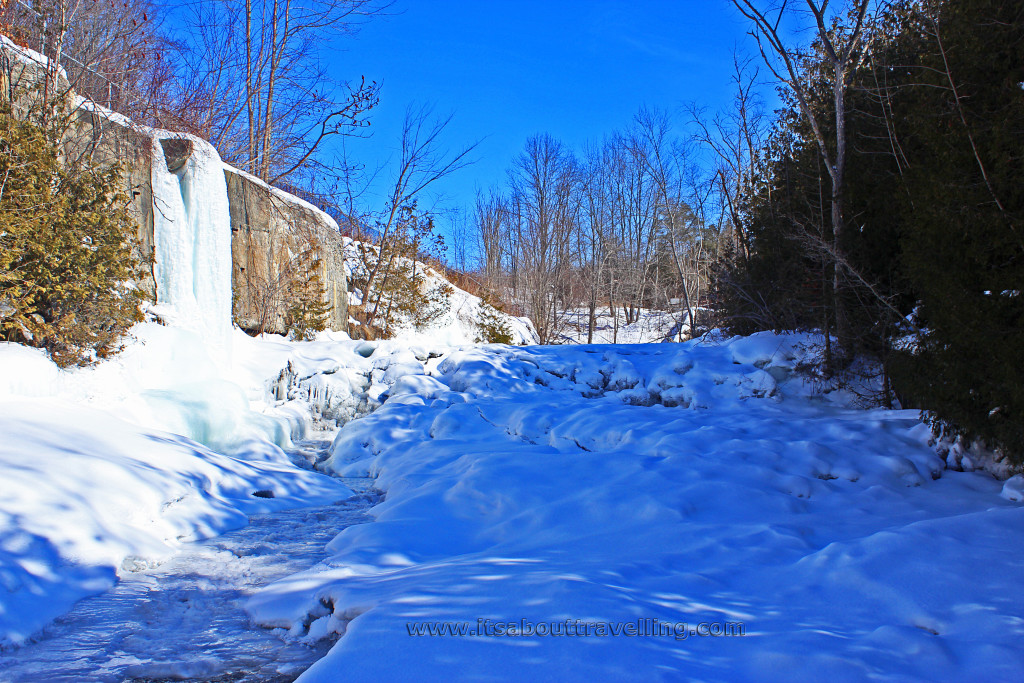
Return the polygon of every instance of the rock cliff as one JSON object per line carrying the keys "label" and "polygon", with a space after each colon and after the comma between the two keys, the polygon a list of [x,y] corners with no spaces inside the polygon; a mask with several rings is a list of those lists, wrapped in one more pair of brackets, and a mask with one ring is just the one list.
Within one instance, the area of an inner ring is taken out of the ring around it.
{"label": "rock cliff", "polygon": [[[283,333],[285,312],[294,304],[294,294],[287,281],[295,276],[295,258],[305,250],[315,248],[319,257],[323,296],[331,308],[328,325],[333,330],[347,331],[347,280],[344,266],[343,243],[336,221],[308,203],[224,163],[230,219],[232,318],[242,329]],[[121,164],[124,168],[124,189],[131,202],[130,210],[138,227],[138,257],[158,269],[154,216],[164,210],[154,195],[154,177],[167,175],[162,169],[154,169],[154,139],[161,143],[157,155],[170,174],[179,174],[194,152],[194,142],[184,135],[147,128],[74,95],[64,74],[47,68],[46,59],[0,36],[0,102],[10,105],[15,115],[24,116],[41,106],[45,97],[52,103],[55,95],[63,96],[67,109],[61,113],[68,120],[61,152],[69,162],[85,157],[103,164]],[[152,267],[148,276],[138,285],[157,304],[166,303],[169,292],[162,292]]]}

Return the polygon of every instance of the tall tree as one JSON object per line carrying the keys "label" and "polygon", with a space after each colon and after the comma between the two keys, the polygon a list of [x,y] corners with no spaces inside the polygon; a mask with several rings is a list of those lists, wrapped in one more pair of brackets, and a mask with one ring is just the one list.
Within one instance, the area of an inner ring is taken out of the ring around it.
{"label": "tall tree", "polygon": [[[851,80],[864,52],[864,39],[870,0],[850,0],[839,7],[829,7],[829,0],[806,0],[804,10],[813,23],[821,59],[831,72],[832,106],[823,111],[813,105],[813,85],[809,83],[809,63],[815,63],[806,53],[786,40],[783,27],[786,21],[801,19],[797,0],[781,0],[761,9],[754,0],[733,0],[734,5],[754,25],[751,34],[755,39],[766,64],[778,80],[788,88],[810,128],[830,179],[830,236],[820,244],[824,252],[831,254],[832,292],[835,302],[836,329],[841,345],[849,346],[849,329],[840,293],[842,277],[842,240],[845,224],[843,206],[847,148],[847,95]],[[828,138],[828,130],[833,130],[833,138]]]}
{"label": "tall tree", "polygon": [[515,285],[517,297],[536,328],[541,344],[557,340],[565,321],[566,281],[570,274],[572,237],[578,225],[579,205],[575,198],[579,177],[576,158],[561,143],[549,135],[538,135],[530,138],[510,170],[509,227],[515,234],[517,273]]}
{"label": "tall tree", "polygon": [[178,105],[177,120],[169,121],[212,139],[224,159],[270,183],[313,189],[324,178],[332,178],[332,160],[324,155],[330,140],[339,136],[358,134],[368,125],[366,115],[377,103],[379,86],[364,79],[348,82],[337,81],[323,61],[324,48],[357,31],[368,19],[383,12],[387,4],[377,0],[198,0],[185,6],[182,22],[186,28],[181,36],[176,98]]}
{"label": "tall tree", "polygon": [[100,2],[93,0],[37,0],[33,2],[10,1],[0,4],[0,28],[14,40],[46,56],[50,72],[45,95],[49,102],[62,102],[66,92],[59,92],[61,80],[56,77],[58,73],[68,76],[66,87],[96,103],[144,122],[152,122],[155,106],[169,76],[164,53],[168,46],[161,32],[161,9],[149,0],[134,2]]}
{"label": "tall tree", "polygon": [[914,14],[913,29],[921,38],[920,65],[904,71],[911,76],[894,104],[894,117],[900,126],[900,145],[908,162],[905,169],[909,198],[904,211],[903,262],[919,299],[916,315],[924,331],[897,369],[897,383],[908,398],[929,411],[939,431],[985,441],[1020,462],[1024,459],[1024,380],[1020,350],[1024,344],[1024,95],[1024,9],[1019,4],[985,0],[923,3],[906,8]]}

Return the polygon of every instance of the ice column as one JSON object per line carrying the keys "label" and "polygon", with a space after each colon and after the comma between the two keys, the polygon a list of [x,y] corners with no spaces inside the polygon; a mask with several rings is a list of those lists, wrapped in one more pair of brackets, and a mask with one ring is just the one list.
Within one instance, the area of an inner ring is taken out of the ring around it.
{"label": "ice column", "polygon": [[226,360],[230,353],[232,302],[231,274],[232,270],[230,217],[226,183],[221,160],[216,150],[207,142],[193,136],[169,135],[153,137],[152,179],[154,204],[155,277],[157,294],[156,314],[171,324],[195,331],[203,337],[214,357]]}

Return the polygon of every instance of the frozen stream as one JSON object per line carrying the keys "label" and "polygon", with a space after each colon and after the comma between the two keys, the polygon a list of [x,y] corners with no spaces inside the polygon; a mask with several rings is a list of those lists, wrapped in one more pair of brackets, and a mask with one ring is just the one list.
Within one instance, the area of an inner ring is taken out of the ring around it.
{"label": "frozen stream", "polygon": [[[0,654],[0,681],[153,681],[176,680],[225,681],[291,681],[328,650],[331,644],[326,640],[312,646],[283,639],[285,632],[254,627],[242,607],[246,599],[265,584],[312,566],[324,558],[324,546],[345,527],[370,521],[365,511],[380,499],[369,479],[347,478],[342,481],[357,495],[331,505],[278,512],[251,517],[249,526],[184,548],[176,557],[157,567],[125,575],[111,591],[82,601],[43,632],[34,643]],[[329,442],[301,442],[291,456],[297,461],[312,460]]]}

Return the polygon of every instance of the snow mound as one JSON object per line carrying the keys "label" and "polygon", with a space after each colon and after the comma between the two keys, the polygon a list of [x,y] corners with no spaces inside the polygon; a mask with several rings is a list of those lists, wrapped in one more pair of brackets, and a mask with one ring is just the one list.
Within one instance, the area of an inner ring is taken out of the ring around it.
{"label": "snow mound", "polygon": [[[347,497],[351,492],[335,480],[292,467],[282,452],[258,454],[259,463],[221,455],[187,438],[164,432],[141,429],[101,411],[55,401],[0,400],[0,470],[0,586],[0,646],[20,643],[79,599],[109,589],[120,572],[133,571],[167,559],[183,542],[209,537],[246,524],[250,513],[328,502]],[[274,498],[253,496],[255,491],[273,491]]]}
{"label": "snow mound", "polygon": [[[411,669],[423,678],[650,680],[664,679],[747,680],[868,679],[883,674],[894,679],[946,680],[1011,678],[1024,664],[1016,627],[1024,602],[1013,584],[1024,555],[1010,539],[1024,531],[1024,508],[999,499],[1000,483],[985,474],[950,472],[928,445],[929,431],[913,411],[853,410],[842,396],[819,398],[792,370],[810,351],[808,337],[759,335],[711,344],[457,349],[394,384],[379,410],[342,428],[321,468],[342,474],[374,476],[387,498],[374,509],[376,523],[346,528],[328,547],[332,556],[318,567],[273,584],[251,599],[247,608],[258,624],[292,628],[316,622],[342,639],[300,681],[335,681],[340,670],[353,679],[402,680]],[[655,622],[672,626],[668,634],[621,637],[571,636],[596,624],[645,629]],[[463,635],[417,636],[416,629],[449,625],[468,629]],[[699,637],[692,629],[712,624],[720,637]],[[722,630],[741,625],[745,636],[726,637]]]}
{"label": "snow mound", "polygon": [[1007,480],[1004,484],[1000,495],[1004,499],[1015,502],[1024,502],[1024,475],[1018,474]]}
{"label": "snow mound", "polygon": [[[425,326],[416,328],[409,319],[397,319],[395,339],[406,343],[438,347],[467,345],[482,341],[482,323],[488,315],[506,326],[511,336],[511,343],[518,345],[538,343],[538,337],[533,325],[527,318],[510,315],[485,304],[482,299],[455,286],[429,265],[417,262],[417,269],[426,274],[424,287],[426,292],[444,284],[452,289],[449,298],[450,306],[445,313]],[[361,273],[365,276],[364,266],[360,256],[360,250],[378,250],[375,246],[345,237],[346,260],[345,265],[348,276]],[[357,288],[349,291],[349,304],[355,306],[362,305],[362,293]]]}

